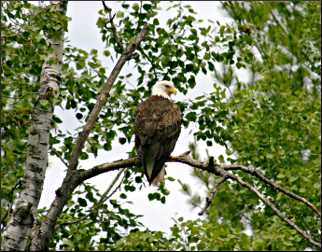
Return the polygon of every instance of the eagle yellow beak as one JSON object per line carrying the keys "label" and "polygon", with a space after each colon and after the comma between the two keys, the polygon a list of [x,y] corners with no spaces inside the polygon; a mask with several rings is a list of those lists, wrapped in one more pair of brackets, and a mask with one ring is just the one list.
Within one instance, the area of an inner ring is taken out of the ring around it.
{"label": "eagle yellow beak", "polygon": [[177,89],[174,87],[172,87],[168,89],[169,94],[176,94],[177,93]]}

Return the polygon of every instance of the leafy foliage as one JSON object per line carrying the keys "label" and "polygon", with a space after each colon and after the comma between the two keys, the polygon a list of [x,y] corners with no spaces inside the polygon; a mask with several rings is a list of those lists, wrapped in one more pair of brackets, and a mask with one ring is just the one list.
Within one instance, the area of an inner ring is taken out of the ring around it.
{"label": "leafy foliage", "polygon": [[[274,179],[277,183],[313,202],[316,206],[320,206],[319,198],[320,176],[320,94],[319,71],[314,67],[320,65],[320,38],[317,38],[319,22],[318,5],[314,3],[301,4],[297,3],[282,4],[272,3],[224,3],[225,8],[234,19],[239,32],[234,46],[240,62],[250,71],[250,82],[241,82],[236,75],[231,74],[241,66],[224,66],[222,73],[216,73],[217,81],[228,88],[231,94],[220,111],[227,112],[224,118],[224,129],[229,137],[227,138],[226,160],[230,162],[251,165],[262,169],[267,177]],[[255,195],[235,184],[221,187],[208,212],[214,226],[219,218],[225,224],[232,222],[232,226],[240,225],[241,219],[247,219],[246,224],[251,225],[253,241],[247,249],[274,250],[304,249],[311,246],[288,227],[282,224],[269,208],[261,205]],[[251,177],[238,173],[242,178],[255,185],[269,197],[273,199],[288,216],[294,216],[298,225],[312,234],[317,241],[320,236],[319,226],[321,221],[305,206],[275,191]],[[195,172],[212,192],[213,180],[208,176]],[[201,197],[192,193],[192,201]],[[317,33],[307,33],[308,26]],[[311,54],[307,55],[306,50],[310,50]],[[297,41],[307,41],[301,44]],[[208,139],[206,134],[204,140]]]}
{"label": "leafy foliage", "polygon": [[[112,62],[121,55],[125,47],[143,27],[144,23],[149,23],[149,34],[130,62],[131,73],[119,76],[110,93],[108,104],[102,111],[80,157],[81,161],[98,155],[99,150],[109,153],[117,142],[122,145],[131,142],[133,135],[132,127],[135,109],[140,101],[149,95],[151,86],[159,79],[172,80],[181,93],[188,94],[202,85],[196,82],[197,77],[208,74],[213,75],[212,91],[192,100],[179,102],[183,115],[183,127],[194,129],[196,143],[190,146],[196,150],[199,143],[205,142],[209,150],[216,144],[225,146],[227,155],[215,157],[218,163],[230,162],[258,167],[270,178],[286,188],[306,198],[314,204],[320,206],[320,66],[320,23],[319,4],[312,2],[305,3],[294,1],[286,3],[238,2],[224,2],[223,7],[234,21],[232,25],[200,21],[197,14],[191,6],[175,2],[167,9],[174,14],[163,24],[159,16],[160,2],[130,2],[124,1],[112,21],[108,18],[111,10],[102,8],[96,23],[106,47],[103,54]],[[235,183],[225,183],[221,185],[209,209],[205,218],[194,221],[179,218],[169,234],[146,230],[139,221],[139,217],[121,205],[126,202],[129,193],[141,189],[144,185],[141,167],[125,170],[116,187],[120,193],[103,195],[92,184],[84,184],[79,187],[59,218],[56,231],[50,243],[50,249],[81,250],[300,250],[312,246],[283,222],[252,193]],[[1,53],[2,66],[1,77],[2,137],[1,196],[1,228],[5,227],[10,208],[23,173],[23,165],[26,158],[26,142],[31,113],[39,88],[39,79],[42,65],[49,48],[45,35],[55,37],[61,29],[66,31],[68,19],[51,10],[50,5],[42,8],[24,1],[8,1],[3,4]],[[95,48],[88,52],[66,44],[59,96],[56,101],[57,107],[72,114],[83,125],[96,102],[97,96],[111,69],[106,69],[97,57],[99,53]],[[272,200],[304,230],[308,230],[314,239],[318,240],[320,236],[320,220],[305,206],[286,197],[251,176],[236,172],[242,178],[256,187]],[[50,155],[57,156],[66,162],[70,157],[75,138],[81,129],[65,130],[61,127],[63,122],[56,109],[52,124],[50,143]],[[149,200],[157,200],[164,205],[169,191],[163,183],[156,191],[148,195]],[[197,171],[193,173],[201,179],[211,194],[218,179]],[[200,195],[187,185],[182,183],[194,206],[201,207],[204,195]],[[249,81],[241,81],[237,73],[242,70],[249,73]],[[43,220],[46,209],[40,209],[38,219]],[[251,227],[251,236],[245,234],[245,226]],[[135,156],[133,149],[128,156]]]}
{"label": "leafy foliage", "polygon": [[58,229],[52,241],[51,247],[57,247],[61,250],[70,250],[74,249],[81,250],[93,250],[97,248],[104,251],[126,234],[126,230],[132,231],[143,225],[138,220],[139,216],[132,214],[129,209],[122,207],[122,200],[108,199],[108,196],[103,203],[101,199],[103,196],[91,185],[85,184],[75,191],[73,199],[69,201],[59,219]]}
{"label": "leafy foliage", "polygon": [[1,181],[1,225],[5,225],[12,203],[19,188],[19,181],[23,174],[23,168],[26,158],[27,138],[28,128],[32,119],[31,116],[33,105],[36,101],[37,93],[39,89],[39,84],[42,65],[46,56],[50,52],[50,48],[45,38],[45,34],[50,38],[57,36],[60,29],[67,30],[67,24],[68,18],[57,13],[49,6],[44,9],[42,9],[25,1],[10,1],[2,3],[1,22],[1,105],[1,176],[3,179]]}

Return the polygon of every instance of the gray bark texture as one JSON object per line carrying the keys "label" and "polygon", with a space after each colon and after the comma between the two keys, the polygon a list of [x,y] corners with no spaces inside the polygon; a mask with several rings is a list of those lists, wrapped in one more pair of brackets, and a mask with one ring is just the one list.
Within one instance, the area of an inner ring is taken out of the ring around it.
{"label": "gray bark texture", "polygon": [[[36,102],[32,116],[32,124],[29,130],[28,137],[27,157],[25,165],[25,172],[22,185],[22,190],[14,203],[14,209],[12,214],[3,234],[1,248],[3,250],[25,250],[28,243],[33,225],[36,217],[36,213],[42,191],[45,174],[48,163],[48,156],[49,136],[54,105],[52,97],[58,93],[61,72],[61,68],[63,53],[63,30],[59,39],[50,41],[53,51],[48,57],[42,68],[38,101]],[[52,3],[59,12],[65,15],[67,7],[67,1],[58,1]],[[51,60],[55,64],[48,64]]]}

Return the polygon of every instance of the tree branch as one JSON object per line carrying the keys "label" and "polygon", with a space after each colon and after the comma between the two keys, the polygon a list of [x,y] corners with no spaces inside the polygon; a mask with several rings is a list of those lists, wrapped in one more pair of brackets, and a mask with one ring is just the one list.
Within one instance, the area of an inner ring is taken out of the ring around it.
{"label": "tree branch", "polygon": [[[261,171],[252,167],[247,167],[243,165],[233,164],[223,165],[219,167],[227,171],[240,170],[255,176],[261,180],[275,189],[294,199],[299,201],[305,204],[310,208],[317,214],[321,216],[320,210],[310,202],[307,199],[287,190],[266,177],[265,177]],[[81,176],[81,180],[83,181],[98,175],[102,173],[111,171],[117,169],[134,166],[139,164],[139,161],[135,158],[131,158],[126,160],[121,160],[115,161],[111,163],[106,163],[96,166],[91,169],[84,171]],[[204,162],[197,161],[193,159],[189,156],[189,152],[175,157],[171,156],[167,162],[178,162],[186,164],[200,169],[209,171],[208,168],[208,163]]]}
{"label": "tree branch", "polygon": [[54,155],[55,153],[56,157],[58,157],[63,164],[68,168],[68,165],[61,155],[54,149],[52,151]]}
{"label": "tree branch", "polygon": [[121,56],[115,66],[105,84],[102,88],[101,92],[97,98],[97,101],[93,109],[88,117],[87,121],[79,135],[69,161],[69,169],[76,169],[78,163],[78,159],[90,132],[94,126],[98,116],[102,108],[105,104],[109,95],[109,93],[113,85],[123,66],[131,57],[133,53],[139,46],[141,42],[144,38],[148,31],[146,24],[142,30],[133,40],[127,47],[125,51]]}
{"label": "tree branch", "polygon": [[[102,203],[106,201],[108,199],[112,197],[121,186],[122,185],[124,180],[125,180],[125,175],[123,175],[123,177],[119,183],[114,189],[111,193],[111,190],[119,178],[125,170],[125,168],[119,172],[113,181],[110,185],[110,186],[105,192],[102,196],[101,200],[100,198],[100,203]],[[96,208],[97,209],[99,206],[96,207]]]}
{"label": "tree branch", "polygon": [[[280,210],[261,193],[257,189],[241,179],[241,178],[230,173],[227,171],[240,170],[250,173],[261,179],[270,185],[274,188],[279,190],[289,196],[290,193],[267,178],[257,170],[254,168],[249,168],[242,165],[233,164],[229,165],[222,165],[214,164],[213,159],[214,158],[210,158],[208,162],[203,162],[192,159],[189,155],[189,152],[180,155],[175,157],[171,156],[168,160],[168,162],[178,162],[183,163],[202,170],[207,171],[216,175],[222,177],[220,184],[224,182],[227,178],[235,181],[242,186],[247,188],[251,191],[254,192],[263,203],[268,206],[285,222],[298,232],[303,238],[307,240],[312,244],[316,246],[321,247],[319,242],[314,241],[312,237],[284,215]],[[91,178],[103,173],[127,167],[131,167],[139,164],[138,158],[130,158],[123,160],[119,160],[109,163],[105,163],[94,167],[88,170],[80,170],[78,182],[80,184],[84,181]],[[295,198],[290,196],[291,198],[296,199],[303,198],[293,193],[290,194],[297,196]],[[314,205],[310,203],[312,206]],[[299,201],[303,202],[302,200]]]}
{"label": "tree branch", "polygon": [[299,227],[292,221],[288,218],[278,209],[274,203],[273,203],[268,199],[254,187],[247,183],[237,176],[234,175],[222,169],[217,167],[217,171],[222,175],[220,176],[225,176],[228,178],[237,182],[242,186],[248,188],[250,191],[254,192],[263,203],[268,206],[285,222],[298,232],[301,236],[312,244],[320,248],[321,248],[321,244],[318,242],[313,240],[313,239],[307,232],[303,230]]}
{"label": "tree branch", "polygon": [[106,27],[111,30],[114,38],[117,44],[121,51],[122,54],[124,50],[122,42],[117,33],[117,30],[114,21],[115,13],[112,17],[112,12],[111,8],[110,8],[106,5],[104,0],[101,1],[106,12],[108,13],[109,17],[109,22],[111,26],[112,27]]}
{"label": "tree branch", "polygon": [[260,170],[256,169],[253,167],[248,167],[241,165],[225,165],[222,167],[226,170],[241,170],[245,172],[255,176],[275,189],[283,193],[289,197],[294,199],[303,203],[313,210],[320,218],[321,216],[321,212],[310,202],[307,199],[287,190],[271,180],[264,176],[264,175]]}
{"label": "tree branch", "polygon": [[221,184],[223,184],[227,179],[226,177],[222,177],[219,181],[214,187],[213,191],[211,193],[210,197],[206,197],[206,203],[205,207],[197,214],[200,216],[204,214],[210,206],[218,191]]}

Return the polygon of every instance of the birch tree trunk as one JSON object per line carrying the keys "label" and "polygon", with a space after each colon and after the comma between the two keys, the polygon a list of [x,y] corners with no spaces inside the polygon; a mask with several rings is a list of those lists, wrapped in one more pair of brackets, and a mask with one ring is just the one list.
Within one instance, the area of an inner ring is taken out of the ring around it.
{"label": "birch tree trunk", "polygon": [[[14,205],[14,209],[3,235],[2,246],[2,250],[25,250],[34,224],[37,209],[42,191],[45,174],[48,163],[48,152],[50,127],[53,114],[54,102],[53,96],[58,94],[62,63],[64,34],[62,30],[58,39],[48,39],[53,50],[45,61],[42,68],[38,101],[36,102],[32,116],[32,124],[29,130],[28,137],[27,157],[25,167],[25,172],[22,185],[22,191],[16,199]],[[67,7],[67,1],[57,1],[50,4],[59,12],[65,15]]]}

